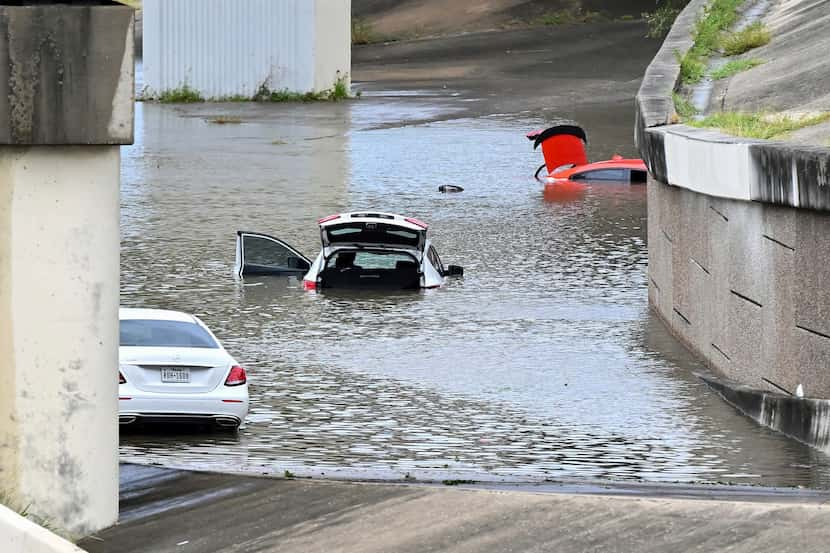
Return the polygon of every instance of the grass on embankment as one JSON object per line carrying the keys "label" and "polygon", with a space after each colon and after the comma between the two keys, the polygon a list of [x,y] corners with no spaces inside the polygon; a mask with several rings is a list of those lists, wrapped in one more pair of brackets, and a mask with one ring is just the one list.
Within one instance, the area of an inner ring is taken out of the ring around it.
{"label": "grass on embankment", "polygon": [[769,42],[771,34],[762,22],[756,22],[735,33],[727,33],[728,29],[734,25],[738,18],[738,9],[745,0],[713,0],[695,26],[694,33],[694,44],[686,54],[678,57],[680,64],[680,79],[683,84],[693,84],[698,82],[705,76],[709,57],[718,51],[730,56],[740,54]]}
{"label": "grass on embankment", "polygon": [[725,55],[729,56],[740,55],[752,49],[768,44],[771,38],[771,33],[762,22],[758,21],[749,25],[740,31],[730,34],[722,40],[722,48]]}
{"label": "grass on embankment", "polygon": [[716,128],[730,135],[750,138],[765,139],[772,139],[800,129],[830,121],[830,112],[814,115],[808,115],[800,117],[794,117],[778,114],[730,112],[719,112],[706,117],[699,121],[691,120],[685,122],[690,126],[706,128]]}
{"label": "grass on embankment", "polygon": [[743,60],[732,60],[710,74],[711,78],[715,80],[723,79],[733,76],[738,73],[748,70],[764,63],[762,60],[756,59],[747,59]]}
{"label": "grass on embankment", "polygon": [[[688,120],[697,115],[697,111],[690,101],[681,95],[675,92],[673,95],[675,110],[681,121],[682,120]],[[674,122],[680,122],[679,120]]]}
{"label": "grass on embankment", "polygon": [[696,24],[693,32],[694,38],[694,43],[687,53],[682,56],[678,55],[680,63],[680,76],[683,83],[695,83],[700,81],[705,74],[709,56],[719,50],[721,34],[737,22],[737,9],[745,0],[713,0]]}

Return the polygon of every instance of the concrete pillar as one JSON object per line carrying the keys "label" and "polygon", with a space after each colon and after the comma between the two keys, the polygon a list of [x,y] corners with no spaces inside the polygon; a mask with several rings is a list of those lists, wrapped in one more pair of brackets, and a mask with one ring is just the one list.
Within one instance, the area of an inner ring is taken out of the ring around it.
{"label": "concrete pillar", "polygon": [[127,7],[37,3],[32,6],[0,6],[0,383],[0,491],[57,527],[80,536],[115,523],[118,514],[117,397],[119,274],[119,191],[120,145],[133,142],[133,12]]}

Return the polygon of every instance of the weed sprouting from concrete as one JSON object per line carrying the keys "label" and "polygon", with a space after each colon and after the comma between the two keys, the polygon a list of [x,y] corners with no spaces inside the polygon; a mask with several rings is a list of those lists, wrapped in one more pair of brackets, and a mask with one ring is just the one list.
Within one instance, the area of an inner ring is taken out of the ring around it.
{"label": "weed sprouting from concrete", "polygon": [[793,131],[822,123],[830,120],[830,112],[800,116],[792,116],[783,114],[730,112],[720,112],[708,116],[698,121],[688,121],[689,126],[715,128],[732,135],[751,138],[768,139],[779,137]]}
{"label": "weed sprouting from concrete", "polygon": [[764,63],[762,60],[756,59],[748,59],[744,60],[731,60],[717,70],[711,73],[711,77],[716,80],[730,77],[736,74],[750,69]]}
{"label": "weed sprouting from concrete", "polygon": [[284,472],[284,477],[288,479],[292,479],[295,478],[295,474],[290,471],[286,469]]}
{"label": "weed sprouting from concrete", "polygon": [[475,484],[477,482],[473,480],[443,480],[442,483],[447,486],[454,486],[471,484]]}
{"label": "weed sprouting from concrete", "polygon": [[687,120],[692,118],[697,115],[697,111],[689,100],[675,92],[673,95],[673,99],[676,113],[677,113],[681,120]]}
{"label": "weed sprouting from concrete", "polygon": [[769,43],[771,36],[770,32],[762,22],[756,21],[740,31],[732,33],[723,39],[722,44],[722,49],[727,56],[739,55],[753,49]]}
{"label": "weed sprouting from concrete", "polygon": [[261,85],[259,90],[253,99],[254,101],[269,102],[302,102],[306,103],[324,101],[338,101],[347,99],[351,97],[348,84],[348,78],[345,76],[338,76],[332,88],[321,91],[299,92],[290,91],[286,89],[274,91],[268,88],[265,84]]}
{"label": "weed sprouting from concrete", "polygon": [[64,538],[70,541],[75,541],[77,537],[67,531],[56,526],[46,519],[31,512],[31,505],[22,506],[8,493],[0,490],[0,504],[13,511],[22,517],[27,519],[51,532]]}
{"label": "weed sprouting from concrete", "polygon": [[158,100],[161,103],[198,103],[206,101],[199,92],[185,83],[181,87],[164,91],[159,95]]}
{"label": "weed sprouting from concrete", "polygon": [[263,86],[254,98],[255,101],[268,102],[312,102],[326,100],[327,98],[324,92],[294,92],[287,89],[272,91]]}
{"label": "weed sprouting from concrete", "polygon": [[333,101],[337,101],[349,98],[350,97],[348,84],[346,78],[338,78],[335,83],[329,94],[329,99]]}

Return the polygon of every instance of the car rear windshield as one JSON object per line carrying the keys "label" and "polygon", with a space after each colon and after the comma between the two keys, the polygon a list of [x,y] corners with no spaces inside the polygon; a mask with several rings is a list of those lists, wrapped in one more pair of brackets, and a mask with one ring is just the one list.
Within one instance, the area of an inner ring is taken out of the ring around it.
{"label": "car rear windshield", "polygon": [[218,343],[198,324],[180,321],[129,319],[120,321],[120,345],[135,347],[177,347],[210,348],[215,349],[219,347]]}

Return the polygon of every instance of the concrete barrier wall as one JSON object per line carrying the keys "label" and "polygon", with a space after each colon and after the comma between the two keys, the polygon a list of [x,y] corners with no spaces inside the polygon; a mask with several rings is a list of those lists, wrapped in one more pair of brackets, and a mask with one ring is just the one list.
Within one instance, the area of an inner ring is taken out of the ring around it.
{"label": "concrete barrier wall", "polygon": [[0,504],[0,550],[4,553],[83,553],[83,550],[73,544],[14,512]]}
{"label": "concrete barrier wall", "polygon": [[[671,95],[680,73],[676,53],[683,54],[692,44],[691,32],[695,19],[706,4],[705,0],[693,0],[678,20],[662,49],[649,67],[637,97],[635,138],[639,149],[650,170],[648,209],[649,267],[649,299],[654,309],[685,344],[728,380],[759,389],[767,388],[763,377],[792,390],[800,383],[808,396],[830,399],[830,254],[830,148],[729,137],[718,132],[672,124],[676,119]],[[823,416],[827,409],[804,410],[802,423],[813,424],[816,414]]]}
{"label": "concrete barrier wall", "polygon": [[186,85],[198,91],[206,98],[218,98],[236,95],[251,97],[263,87],[273,91],[285,89],[296,92],[320,91],[332,88],[338,77],[348,79],[351,63],[351,0],[177,0],[143,0],[143,63],[146,93],[151,96]]}
{"label": "concrete barrier wall", "polygon": [[830,398],[830,296],[828,285],[830,258],[830,218],[826,213],[762,203],[722,198],[652,181],[648,184],[649,299],[652,306],[680,339],[722,374],[733,380],[758,388],[766,388],[764,377],[793,391],[801,383],[808,396]]}

